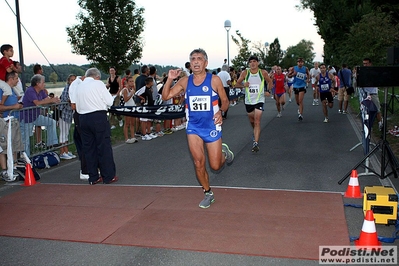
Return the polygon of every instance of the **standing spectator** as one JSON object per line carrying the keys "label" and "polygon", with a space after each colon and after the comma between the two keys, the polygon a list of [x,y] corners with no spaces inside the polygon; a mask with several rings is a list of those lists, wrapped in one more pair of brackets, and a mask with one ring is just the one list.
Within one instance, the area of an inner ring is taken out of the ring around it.
{"label": "standing spectator", "polygon": [[128,69],[126,70],[125,71],[125,76],[122,78],[121,83],[121,87],[120,85],[121,89],[122,89],[126,87],[127,78],[130,77],[131,77],[131,71],[132,70]]}
{"label": "standing spectator", "polygon": [[[168,135],[173,133],[175,131],[171,130],[172,120],[170,119],[166,119],[168,120],[164,120],[163,126],[164,128],[163,133]],[[166,73],[164,73],[162,83],[163,84],[158,93],[162,95],[163,88],[165,83],[166,83],[167,79],[167,77]],[[173,104],[173,98],[170,99],[165,101],[165,100],[162,101],[162,105],[168,105]]]}
{"label": "standing spectator", "polygon": [[[379,130],[381,131],[383,128],[383,119],[381,113],[381,106],[378,95],[378,87],[366,87],[362,88],[362,91],[368,95],[366,96],[370,96],[372,101],[375,105],[377,108],[377,113],[376,117],[378,122]],[[363,62],[363,66],[369,67],[372,66],[372,62],[370,58],[364,58],[362,64]]]}
{"label": "standing spectator", "polygon": [[73,136],[74,142],[79,158],[81,167],[80,168],[80,180],[82,180],[86,181],[90,178],[88,173],[86,157],[83,151],[82,135],[79,117],[80,116],[76,109],[76,95],[78,86],[82,83],[85,77],[84,76],[82,77],[77,77],[71,84],[69,88],[69,96],[71,104],[71,109],[74,110],[73,114],[74,126],[75,124]]}
{"label": "standing spectator", "polygon": [[[221,69],[221,71],[217,74],[221,80],[227,97],[229,97],[230,93],[231,77],[229,73],[227,72],[228,68],[227,64],[224,64]],[[222,113],[222,115],[223,119],[227,119],[227,117],[228,109]],[[221,107],[221,100],[219,97],[219,107]]]}
{"label": "standing spectator", "polygon": [[0,47],[1,53],[3,55],[1,59],[0,60],[0,85],[2,89],[3,93],[2,99],[1,99],[0,103],[3,104],[6,100],[8,96],[12,94],[12,89],[6,81],[6,74],[11,72],[13,71],[17,72],[18,71],[15,67],[11,59],[12,55],[13,57],[14,51],[12,46],[8,44],[5,44]]}
{"label": "standing spectator", "polygon": [[[146,86],[146,80],[149,75],[149,68],[147,65],[143,65],[141,68],[141,74],[137,76],[135,80],[135,84],[136,92],[140,89]],[[137,126],[137,131],[135,135],[139,137],[140,136],[142,136],[140,132],[141,123],[140,122],[138,128]],[[135,103],[138,105],[141,105],[139,104]]]}
{"label": "standing spectator", "polygon": [[348,68],[346,64],[342,64],[342,68],[339,72],[338,76],[340,80],[340,83],[338,93],[339,109],[339,113],[346,114],[347,114],[348,102],[350,97],[346,90],[350,87],[351,87],[352,83],[351,78],[352,74],[350,70]]}
{"label": "standing spectator", "polygon": [[319,97],[319,93],[316,87],[316,75],[317,77],[320,73],[319,64],[318,62],[314,62],[314,67],[310,69],[309,73],[311,78],[312,87],[313,91],[313,105],[319,105],[319,100],[318,102]]}
{"label": "standing spectator", "polygon": [[[12,145],[13,157],[12,159],[15,163],[17,160],[17,152],[23,151],[23,145],[21,139],[20,127],[18,119],[19,117],[19,111],[17,111],[10,113],[11,110],[18,110],[22,108],[22,104],[18,104],[18,97],[15,91],[11,91],[12,94],[8,96],[4,104],[0,104],[0,111],[2,115],[0,119],[0,130],[2,130],[1,135],[7,136],[8,123],[2,119],[8,117],[9,115],[14,117],[11,123],[12,137]],[[7,172],[7,145],[8,145],[6,141],[0,141],[0,167],[4,171],[0,172],[0,176],[3,180],[8,181],[15,181],[16,175],[10,177]],[[13,71],[7,73],[5,78],[7,85],[12,88],[16,86],[18,82],[18,73]],[[3,95],[3,88],[1,83],[0,86],[0,99]]]}
{"label": "standing spectator", "polygon": [[[99,70],[95,68],[89,68],[85,74],[85,78],[76,90],[76,109],[79,114],[82,142],[89,174],[89,184],[94,185],[102,181],[103,183],[108,184],[118,181],[118,177],[115,175],[116,171],[113,154],[110,135],[111,135],[107,114],[109,107],[113,105],[114,100],[112,96],[107,90],[106,86],[101,80],[101,74]],[[98,169],[99,167],[101,176],[99,174]]]}
{"label": "standing spectator", "polygon": [[[40,149],[46,148],[46,142],[45,144],[42,140],[42,130],[41,126],[37,126],[36,128],[35,126],[35,131],[36,141],[35,148]],[[35,64],[33,67],[33,73],[34,75],[39,74],[44,76],[42,66],[39,64]],[[48,96],[48,92],[46,88],[45,89],[44,88],[45,92]]]}
{"label": "standing spectator", "polygon": [[135,80],[135,85],[136,91],[146,86],[146,80],[149,75],[149,67],[147,65],[143,65],[141,68],[141,75],[138,76]]}
{"label": "standing spectator", "polygon": [[[126,82],[126,86],[122,89],[121,94],[121,106],[136,106],[134,99],[135,90],[133,77],[129,76],[131,77],[127,77]],[[136,117],[130,116],[124,116],[125,118],[124,127],[124,131],[125,143],[129,144],[138,142],[136,138],[134,137],[135,135],[136,121]],[[130,139],[129,136],[129,129],[130,131]]]}
{"label": "standing spectator", "polygon": [[329,65],[328,68],[328,72],[332,74],[336,73],[336,70],[333,66]]}
{"label": "standing spectator", "polygon": [[[182,130],[185,128],[185,124],[183,122],[183,118],[175,118],[177,119],[173,119],[172,123],[173,123],[172,131],[177,131]],[[172,102],[172,104],[176,105],[180,105],[183,104],[184,98],[184,94],[182,93],[173,97]],[[181,71],[180,74],[174,81],[176,83],[182,78],[186,76],[186,72],[185,71]]]}
{"label": "standing spectator", "polygon": [[133,76],[133,81],[135,82],[136,79],[139,75],[139,69],[134,69]]}
{"label": "standing spectator", "polygon": [[69,92],[70,84],[76,79],[76,75],[70,74],[67,79],[67,83],[60,97],[60,101],[65,104],[60,105],[58,109],[60,113],[60,119],[58,120],[59,124],[60,132],[60,142],[63,146],[60,149],[60,159],[72,159],[77,157],[70,152],[69,153],[68,146],[68,142],[70,129],[72,122],[73,112],[72,108],[70,104]]}
{"label": "standing spectator", "polygon": [[[270,92],[268,89],[273,88],[273,81],[271,80],[267,71],[259,68],[259,61],[257,56],[251,55],[248,60],[249,66],[250,68],[241,72],[240,76],[237,81],[236,87],[245,89],[245,106],[249,121],[253,129],[253,141],[252,152],[259,152],[259,141],[261,130],[261,120],[262,114],[264,110],[265,94],[269,96]],[[266,83],[266,87],[266,91],[264,87]]]}
{"label": "standing spectator", "polygon": [[[203,189],[205,196],[198,206],[201,208],[208,208],[215,201],[213,192],[211,190],[208,173],[206,169],[206,158],[204,145],[206,146],[210,167],[217,171],[223,166],[226,161],[228,165],[233,162],[234,156],[226,144],[222,144],[222,140],[221,125],[223,121],[221,113],[229,107],[229,102],[224,90],[223,85],[219,77],[206,72],[206,68],[208,63],[208,58],[206,52],[201,49],[195,49],[190,54],[190,63],[193,68],[193,75],[183,77],[171,88],[173,81],[180,75],[181,69],[174,70],[170,70],[169,74],[162,93],[163,100],[167,100],[175,96],[183,93],[186,97],[187,111],[186,109],[187,123],[187,138],[189,147],[194,163],[196,176]],[[219,109],[218,102],[218,97],[222,97],[222,105]]]}
{"label": "standing spectator", "polygon": [[288,77],[294,77],[293,87],[295,96],[296,102],[298,106],[298,120],[301,121],[303,120],[303,99],[306,92],[306,84],[309,83],[309,72],[308,68],[304,66],[304,62],[303,58],[299,57],[297,60],[297,66],[293,66],[293,71],[288,74]]}
{"label": "standing spectator", "polygon": [[[135,95],[141,98],[141,105],[146,106],[152,106],[154,105],[154,101],[152,97],[152,87],[154,82],[152,77],[147,77],[145,81],[145,86],[136,91]],[[157,134],[151,132],[151,126],[153,121],[152,119],[144,118],[140,118],[141,130],[142,136],[142,140],[147,140],[145,141],[151,140],[158,137]]]}
{"label": "standing spectator", "polygon": [[11,72],[13,71],[18,73],[19,70],[15,67],[14,63],[11,59],[11,58],[14,54],[14,50],[12,46],[9,44],[5,44],[0,47],[1,53],[3,56],[0,60],[0,85],[3,92],[3,96],[0,102],[2,105],[6,101],[7,97],[12,94],[12,90],[14,90],[18,97],[21,97],[24,93],[21,86],[21,88],[17,87],[19,86],[14,86],[14,88],[10,88],[6,81],[6,74]]}
{"label": "standing spectator", "polygon": [[[114,99],[113,107],[114,106],[119,106],[120,102],[121,78],[116,74],[116,68],[114,67],[110,67],[109,69],[109,73],[110,75],[107,81],[106,88],[108,88],[110,93]],[[115,122],[115,117],[119,122],[119,126],[122,127],[123,125],[123,121],[121,116],[120,115],[116,115],[116,117],[113,113],[109,113],[109,121],[111,126],[111,130],[116,128],[114,124]]]}
{"label": "standing spectator", "polygon": [[227,59],[224,59],[224,61],[222,67],[225,66],[229,67],[228,64]]}
{"label": "standing spectator", "polygon": [[57,134],[56,129],[56,121],[49,116],[45,116],[41,114],[42,108],[39,106],[46,105],[60,102],[59,97],[49,98],[45,90],[45,77],[39,74],[37,74],[32,77],[31,82],[31,86],[27,88],[24,96],[22,101],[24,108],[37,106],[39,107],[22,111],[20,115],[20,121],[22,140],[25,146],[25,151],[28,156],[30,155],[30,137],[32,134],[32,127],[35,126],[35,127],[46,126],[47,128],[47,147],[57,147],[59,146]]}
{"label": "standing spectator", "polygon": [[[150,77],[152,77],[153,81],[152,90],[152,96],[154,101],[154,105],[161,105],[162,103],[162,98],[158,91],[158,86],[157,82],[158,78],[156,69],[154,66],[150,66],[149,78]],[[159,137],[165,136],[162,130],[161,129],[161,124],[164,121],[156,119],[154,120],[155,126],[155,134]]]}
{"label": "standing spectator", "polygon": [[191,65],[190,67],[190,62],[186,62],[185,64],[185,68],[184,71],[186,74],[186,76],[190,76],[188,75],[192,74]]}
{"label": "standing spectator", "polygon": [[[18,74],[18,82],[17,86],[14,87],[19,100],[24,94],[24,87],[20,78],[20,75],[22,75],[22,67],[18,61],[14,61],[13,63],[17,71],[16,71]],[[18,92],[20,93],[17,93]]]}

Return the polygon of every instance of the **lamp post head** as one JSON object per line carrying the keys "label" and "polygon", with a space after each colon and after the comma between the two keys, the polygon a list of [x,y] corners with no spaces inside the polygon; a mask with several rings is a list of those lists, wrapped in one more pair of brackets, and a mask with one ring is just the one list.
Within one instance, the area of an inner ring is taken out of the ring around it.
{"label": "lamp post head", "polygon": [[225,31],[229,31],[231,28],[231,21],[230,20],[226,20],[224,23],[224,28],[227,30]]}
{"label": "lamp post head", "polygon": [[266,48],[270,45],[269,44],[268,42],[264,42],[266,43],[264,44]]}

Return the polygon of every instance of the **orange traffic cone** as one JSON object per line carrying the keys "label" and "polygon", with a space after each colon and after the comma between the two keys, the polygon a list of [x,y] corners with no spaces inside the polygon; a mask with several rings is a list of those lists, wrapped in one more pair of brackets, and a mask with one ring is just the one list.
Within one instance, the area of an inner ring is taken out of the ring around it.
{"label": "orange traffic cone", "polygon": [[26,165],[25,178],[25,180],[23,186],[32,186],[36,184],[37,183],[34,176],[31,166],[28,162]]}
{"label": "orange traffic cone", "polygon": [[352,170],[352,171],[348,187],[344,195],[344,197],[349,198],[362,198],[361,191],[360,193],[360,188],[358,178],[357,170]]}
{"label": "orange traffic cone", "polygon": [[358,246],[380,246],[382,242],[378,241],[378,237],[376,231],[373,212],[372,210],[367,210],[361,232],[358,240],[355,240],[355,245]]}

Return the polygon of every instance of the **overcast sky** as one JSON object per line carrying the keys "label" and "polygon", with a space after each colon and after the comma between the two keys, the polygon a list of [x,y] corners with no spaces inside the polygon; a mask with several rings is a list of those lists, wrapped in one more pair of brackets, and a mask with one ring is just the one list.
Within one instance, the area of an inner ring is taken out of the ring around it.
{"label": "overcast sky", "polygon": [[[145,7],[145,23],[143,56],[141,60],[142,64],[173,65],[183,67],[188,58],[189,53],[196,48],[203,48],[208,53],[210,69],[220,67],[227,56],[227,33],[224,27],[225,20],[231,20],[232,27],[229,33],[234,35],[238,29],[243,37],[254,43],[264,44],[273,42],[275,38],[279,39],[282,49],[295,45],[303,39],[313,41],[317,62],[322,60],[324,42],[317,33],[312,12],[308,11],[299,11],[294,7],[299,4],[299,0],[283,0],[277,1],[251,0],[244,6],[242,2],[206,0],[198,1],[176,0],[156,0],[152,1],[136,0],[137,7]],[[76,16],[79,11],[77,0],[19,0],[21,21],[44,55],[37,48],[23,28],[22,34],[24,61],[27,65],[37,63],[48,65],[45,56],[51,64],[59,64],[68,63],[80,65],[87,63],[86,57],[72,54],[70,45],[67,41],[66,27],[77,24]],[[15,16],[7,4],[15,11],[15,0],[10,0],[0,1],[0,17],[6,27],[2,26],[0,32],[0,45],[8,43],[14,46],[15,53],[13,59],[19,62],[18,41]],[[237,55],[238,47],[230,40],[230,61]]]}

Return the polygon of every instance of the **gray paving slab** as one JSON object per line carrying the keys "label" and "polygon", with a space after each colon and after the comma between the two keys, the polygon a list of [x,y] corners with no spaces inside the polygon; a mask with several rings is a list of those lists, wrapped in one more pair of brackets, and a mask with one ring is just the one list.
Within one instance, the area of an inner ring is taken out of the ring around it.
{"label": "gray paving slab", "polygon": [[[297,107],[295,103],[287,103],[282,117],[278,119],[274,99],[267,98],[261,124],[260,152],[255,154],[251,152],[252,140],[252,131],[242,102],[230,108],[228,116],[223,125],[223,139],[235,153],[235,162],[218,173],[210,171],[211,186],[319,191],[342,193],[346,190],[349,178],[340,186],[337,182],[364,157],[361,146],[350,151],[361,139],[360,124],[356,114],[346,115],[338,114],[337,100],[333,109],[329,109],[330,123],[323,123],[323,116],[321,106],[312,106],[312,95],[308,92],[305,97],[304,121],[297,121]],[[312,265],[318,262],[277,258],[255,257],[241,255],[194,252],[179,250],[168,250],[139,247],[126,247],[20,238],[0,237],[2,265]],[[180,131],[155,140],[133,144],[122,144],[114,146],[114,156],[120,181],[114,185],[134,185],[199,186],[195,178],[193,166],[187,146],[185,132]],[[58,166],[42,171],[42,183],[83,184],[79,179],[79,163],[74,160],[62,163]],[[363,222],[362,209],[346,207],[345,211],[348,227],[348,231],[351,236],[358,236]],[[358,177],[362,189],[366,186],[389,184],[399,188],[398,179],[389,178],[382,180],[374,175]],[[24,188],[17,185],[0,185],[0,198]],[[376,225],[379,235],[391,236],[394,227]],[[370,158],[371,164],[378,169],[379,153]],[[361,199],[344,199],[345,203],[363,204]],[[203,196],[199,187],[199,202]],[[365,169],[359,169],[360,174]]]}

